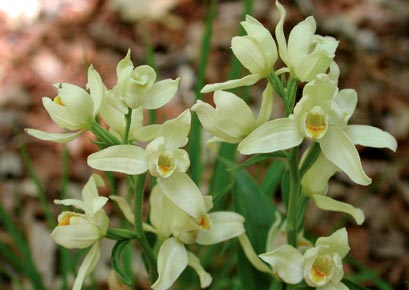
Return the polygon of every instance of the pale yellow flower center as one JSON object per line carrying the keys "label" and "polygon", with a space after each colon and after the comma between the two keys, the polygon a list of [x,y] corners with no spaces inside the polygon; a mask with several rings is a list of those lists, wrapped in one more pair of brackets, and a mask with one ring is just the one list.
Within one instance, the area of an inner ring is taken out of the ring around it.
{"label": "pale yellow flower center", "polygon": [[321,107],[317,106],[316,106],[310,110],[307,115],[305,122],[305,132],[308,138],[312,139],[313,140],[319,139],[324,135],[328,128],[325,113]]}
{"label": "pale yellow flower center", "polygon": [[62,101],[60,96],[56,96],[53,101],[58,105],[63,106],[64,106],[64,103]]}
{"label": "pale yellow flower center", "polygon": [[313,265],[311,269],[311,273],[312,279],[316,282],[322,282],[330,275],[331,269],[331,261],[330,257],[324,256],[326,257],[319,257],[315,260]]}

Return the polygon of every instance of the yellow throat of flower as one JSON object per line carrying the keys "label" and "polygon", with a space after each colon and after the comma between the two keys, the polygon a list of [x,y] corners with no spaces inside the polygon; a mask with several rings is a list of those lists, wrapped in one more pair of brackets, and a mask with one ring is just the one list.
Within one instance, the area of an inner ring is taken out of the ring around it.
{"label": "yellow throat of flower", "polygon": [[56,96],[53,101],[54,101],[54,103],[58,104],[56,105],[64,106],[64,103],[62,101],[60,96]]}
{"label": "yellow throat of flower", "polygon": [[70,220],[73,215],[74,217],[74,213],[66,212],[68,213],[66,213],[60,218],[58,222],[58,226],[65,226],[70,225]]}
{"label": "yellow throat of flower", "polygon": [[172,157],[166,154],[162,154],[159,156],[158,163],[158,168],[162,176],[167,176],[174,168],[174,161]]}
{"label": "yellow throat of flower", "polygon": [[321,107],[317,106],[314,106],[308,113],[305,120],[305,132],[307,136],[306,137],[310,139],[315,140],[320,139],[326,132],[328,128],[327,119],[327,117],[324,111]]}
{"label": "yellow throat of flower", "polygon": [[206,214],[202,215],[202,216],[200,220],[199,225],[201,228],[201,229],[205,230],[209,230],[211,226],[211,222],[207,214]]}
{"label": "yellow throat of flower", "polygon": [[315,260],[310,272],[312,280],[317,283],[321,283],[326,281],[329,275],[330,277],[331,273],[331,268],[332,264],[331,262],[331,258],[327,256],[323,256],[325,257],[319,257]]}

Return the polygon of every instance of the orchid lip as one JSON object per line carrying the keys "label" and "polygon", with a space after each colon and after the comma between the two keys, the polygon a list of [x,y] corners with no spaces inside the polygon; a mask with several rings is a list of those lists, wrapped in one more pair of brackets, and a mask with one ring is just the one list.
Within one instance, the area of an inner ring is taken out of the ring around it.
{"label": "orchid lip", "polygon": [[320,106],[314,106],[307,114],[305,120],[305,134],[308,136],[306,137],[315,140],[322,138],[325,134],[328,128],[328,117]]}

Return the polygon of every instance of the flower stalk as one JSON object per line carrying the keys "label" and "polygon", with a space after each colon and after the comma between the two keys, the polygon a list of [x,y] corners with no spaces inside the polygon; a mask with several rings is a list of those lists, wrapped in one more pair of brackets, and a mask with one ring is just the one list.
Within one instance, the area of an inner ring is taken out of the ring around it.
{"label": "flower stalk", "polygon": [[129,140],[129,134],[131,125],[132,115],[133,110],[130,108],[128,108],[128,112],[125,116],[126,123],[124,135],[124,144],[128,144]]}
{"label": "flower stalk", "polygon": [[156,264],[156,259],[150,246],[143,229],[143,210],[144,194],[144,190],[146,178],[146,173],[143,174],[131,176],[133,182],[132,183],[134,187],[135,193],[135,202],[134,206],[135,222],[135,228],[136,238],[138,242],[145,260],[147,266],[147,270],[150,282],[153,283],[157,278],[158,274]]}

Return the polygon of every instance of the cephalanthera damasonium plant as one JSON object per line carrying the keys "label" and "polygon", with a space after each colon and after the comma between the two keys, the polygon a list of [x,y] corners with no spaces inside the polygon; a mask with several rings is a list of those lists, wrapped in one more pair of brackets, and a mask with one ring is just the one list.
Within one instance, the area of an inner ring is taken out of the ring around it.
{"label": "cephalanthera damasonium plant", "polygon": [[[339,229],[327,237],[319,237],[314,243],[305,238],[303,227],[307,202],[311,199],[319,209],[348,213],[359,226],[364,222],[364,214],[360,209],[327,196],[329,179],[338,171],[344,172],[352,181],[361,185],[369,185],[371,180],[364,171],[355,145],[397,150],[397,142],[390,134],[372,126],[347,124],[357,105],[357,94],[354,89],[338,89],[339,68],[333,59],[339,42],[332,37],[315,35],[316,23],[312,16],[294,26],[287,39],[283,31],[286,11],[280,3],[275,3],[281,16],[275,28],[275,39],[259,21],[248,15],[241,24],[247,34],[233,37],[231,44],[233,54],[250,73],[242,78],[204,86],[202,93],[214,92],[214,107],[200,100],[176,117],[161,124],[144,125],[143,119],[144,109],[154,110],[165,106],[178,91],[179,78],[157,81],[154,69],[147,65],[133,66],[129,51],[116,67],[117,83],[108,90],[95,68],[89,67],[86,89],[67,83],[56,84],[58,95],[53,99],[43,97],[43,104],[52,120],[60,127],[70,131],[65,133],[49,133],[34,129],[26,129],[27,133],[39,139],[62,143],[71,141],[86,131],[91,131],[100,150],[88,156],[88,165],[94,169],[124,173],[134,193],[131,199],[116,195],[105,197],[99,196],[97,187],[105,185],[103,179],[97,173],[91,176],[82,191],[82,200],[71,199],[55,200],[56,204],[74,207],[81,211],[64,211],[58,217],[58,225],[50,234],[57,244],[70,249],[90,248],[79,269],[73,285],[74,290],[80,290],[85,279],[95,268],[100,256],[100,243],[104,238],[117,240],[112,252],[113,267],[126,284],[132,285],[132,276],[121,269],[118,259],[123,248],[131,241],[136,241],[143,258],[151,288],[158,290],[170,288],[188,265],[198,274],[201,288],[209,287],[213,277],[202,266],[193,244],[210,245],[237,238],[249,263],[258,271],[266,273],[275,289],[303,289],[340,290],[358,287],[343,277],[343,258],[349,253],[348,234],[345,228]],[[237,144],[237,151],[244,155],[257,154],[240,165],[225,165],[233,171],[262,160],[278,158],[285,160],[287,165],[281,190],[286,212],[279,212],[277,208],[268,213],[271,223],[265,233],[264,250],[256,249],[247,231],[247,221],[258,208],[248,209],[249,215],[223,210],[212,211],[213,196],[203,194],[187,173],[190,165],[189,154],[185,150],[191,125],[191,111],[196,113],[203,128],[213,136],[207,143],[214,145],[221,142]],[[245,86],[251,86],[263,79],[267,79],[267,85],[261,96],[261,105],[257,117],[242,98],[225,90]],[[131,227],[126,228],[109,228],[109,217],[102,207],[108,202],[116,203]],[[285,109],[281,118],[271,120],[274,92],[282,99]],[[143,221],[144,193],[149,190],[149,220]],[[303,83],[302,97],[296,102],[296,93],[300,83]],[[157,181],[151,187],[146,181],[147,174]],[[276,69],[279,57],[285,66]],[[102,119],[105,126],[95,121]]]}

